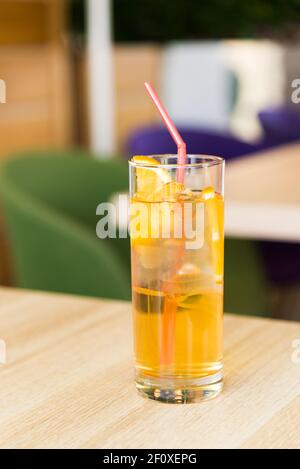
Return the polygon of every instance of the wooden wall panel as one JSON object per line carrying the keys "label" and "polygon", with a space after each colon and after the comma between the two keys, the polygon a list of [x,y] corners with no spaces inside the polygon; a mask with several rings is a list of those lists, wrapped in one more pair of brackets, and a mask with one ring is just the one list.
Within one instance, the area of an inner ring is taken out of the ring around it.
{"label": "wooden wall panel", "polygon": [[7,45],[39,44],[62,40],[61,35],[66,28],[66,11],[68,0],[0,0],[0,45]]}
{"label": "wooden wall panel", "polygon": [[[48,64],[47,50],[46,46],[0,46],[0,77],[7,83],[7,104],[28,102],[43,99],[49,94],[48,73],[49,73]],[[0,108],[1,112],[4,109]]]}
{"label": "wooden wall panel", "polygon": [[145,125],[157,120],[157,113],[152,103],[146,95],[143,84],[146,81],[150,81],[157,89],[159,77],[160,51],[159,47],[153,46],[120,46],[115,48],[114,60],[115,74],[115,96],[116,102],[115,113],[117,142],[118,148],[122,147],[130,132],[139,126]]}
{"label": "wooden wall panel", "polygon": [[[59,45],[40,45],[38,46],[0,46],[0,77],[6,82],[6,103],[0,105],[0,158],[16,150],[68,146],[72,140],[71,84],[70,60],[65,51]],[[19,139],[11,138],[18,133]]]}
{"label": "wooden wall panel", "polygon": [[45,26],[47,19],[48,7],[50,2],[34,0],[0,0],[0,42],[2,45],[7,44],[41,43],[46,42],[48,38],[47,30]]}
{"label": "wooden wall panel", "polygon": [[[132,130],[141,125],[150,123],[158,119],[157,114],[151,102],[145,93],[143,85],[143,81],[149,81],[158,88],[159,82],[160,48],[157,46],[137,46],[117,45],[114,50],[113,65],[114,63],[115,95],[116,145],[118,152],[122,150],[127,137]],[[89,140],[88,130],[89,126],[88,95],[89,97],[87,73],[88,75],[88,68],[86,54],[84,51],[79,57],[77,61],[77,72],[79,79],[79,87],[78,94],[79,96],[80,132],[83,144],[88,144]]]}

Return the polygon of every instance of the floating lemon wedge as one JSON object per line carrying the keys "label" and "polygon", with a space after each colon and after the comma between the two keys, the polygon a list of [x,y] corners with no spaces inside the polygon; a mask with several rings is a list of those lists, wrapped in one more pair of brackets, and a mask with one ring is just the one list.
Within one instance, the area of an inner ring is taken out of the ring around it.
{"label": "floating lemon wedge", "polygon": [[[169,171],[160,166],[159,162],[152,157],[144,156],[136,156],[131,159],[136,164],[135,171],[136,176],[135,183],[135,194],[131,204],[130,217],[130,231],[132,242],[136,245],[154,243],[159,238],[165,235],[165,232],[170,233],[169,236],[173,236],[174,232],[174,208],[172,202],[177,202],[177,197],[184,189],[184,185],[173,180],[172,176]],[[143,207],[138,206],[139,203],[144,203]],[[137,217],[133,212],[137,209]]]}
{"label": "floating lemon wedge", "polygon": [[224,221],[223,212],[224,208],[223,204],[223,200],[221,196],[215,192],[213,187],[209,186],[202,191],[201,197],[205,204],[205,210],[207,217],[206,223],[209,232],[209,236],[212,253],[214,268],[217,281],[222,279],[223,273],[223,266],[224,260],[223,249],[223,231]]}
{"label": "floating lemon wedge", "polygon": [[159,168],[159,162],[152,157],[144,156],[135,156],[131,159],[134,163],[141,164],[140,168],[137,164],[136,169],[136,195],[138,199],[146,201],[152,201],[155,192],[159,191],[163,186],[165,184],[172,182],[172,178],[168,171],[163,168]]}

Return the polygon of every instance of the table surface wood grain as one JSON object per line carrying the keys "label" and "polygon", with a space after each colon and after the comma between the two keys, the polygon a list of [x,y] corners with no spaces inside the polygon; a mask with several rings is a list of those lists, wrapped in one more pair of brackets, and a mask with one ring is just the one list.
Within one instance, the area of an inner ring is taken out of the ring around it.
{"label": "table surface wood grain", "polygon": [[169,405],[143,399],[136,393],[133,380],[130,303],[11,289],[0,288],[0,338],[6,343],[7,357],[5,364],[0,364],[0,448],[226,448],[271,448],[300,447],[300,371],[299,354],[293,346],[300,337],[300,323],[225,315],[225,385],[223,393],[217,399],[199,404]]}

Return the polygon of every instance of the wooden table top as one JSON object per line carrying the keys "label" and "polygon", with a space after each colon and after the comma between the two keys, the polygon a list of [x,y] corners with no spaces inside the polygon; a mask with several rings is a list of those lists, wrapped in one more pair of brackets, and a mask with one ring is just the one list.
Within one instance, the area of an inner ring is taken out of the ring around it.
{"label": "wooden table top", "polygon": [[271,240],[280,240],[292,242],[300,242],[300,186],[299,182],[300,166],[300,143],[295,143],[274,148],[226,163],[225,174],[225,231],[228,236],[242,237]]}
{"label": "wooden table top", "polygon": [[[214,400],[198,404],[182,405],[169,405],[143,399],[136,393],[133,381],[133,366],[131,352],[130,303],[0,288],[0,338],[6,342],[7,363],[0,365],[0,448],[35,448],[223,448],[266,447],[271,448],[300,447],[300,362],[300,355],[292,346],[293,341],[300,338],[300,323],[225,315],[225,387],[221,396]],[[296,360],[291,360],[294,351]]]}

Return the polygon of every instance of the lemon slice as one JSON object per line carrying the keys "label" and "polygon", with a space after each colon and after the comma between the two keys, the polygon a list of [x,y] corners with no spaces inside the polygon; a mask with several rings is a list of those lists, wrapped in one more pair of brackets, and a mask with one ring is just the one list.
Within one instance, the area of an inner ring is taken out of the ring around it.
{"label": "lemon slice", "polygon": [[[131,159],[137,164],[135,168],[136,177],[135,184],[135,193],[132,202],[145,203],[143,208],[136,218],[134,215],[134,209],[140,206],[135,207],[133,203],[131,204],[130,219],[130,232],[131,240],[134,246],[143,245],[155,244],[157,239],[166,235],[173,236],[175,228],[175,215],[174,217],[172,202],[176,202],[178,194],[184,191],[184,185],[173,180],[171,174],[161,166],[158,161],[151,157],[145,156],[136,156]],[[166,220],[163,225],[160,220]],[[168,202],[162,205],[161,202]]]}
{"label": "lemon slice", "polygon": [[184,184],[180,183],[177,182],[172,180],[171,182],[168,182],[164,184],[154,191],[152,198],[153,201],[160,202],[175,202],[178,200],[178,196],[184,192],[185,188]]}
{"label": "lemon slice", "polygon": [[223,267],[224,259],[223,248],[224,250],[223,243],[224,243],[223,236],[224,219],[223,214],[224,209],[223,204],[223,200],[221,196],[214,191],[213,187],[209,186],[202,191],[201,197],[205,204],[205,209],[208,219],[207,219],[210,241],[212,252],[213,261],[216,278],[217,281],[222,279],[223,273]]}
{"label": "lemon slice", "polygon": [[[154,193],[156,192],[165,184],[172,182],[172,178],[168,171],[163,168],[159,168],[159,162],[152,157],[144,156],[134,156],[132,159],[133,162],[141,164],[142,167],[136,166],[136,194],[138,198],[149,202],[152,198]],[[152,168],[151,166],[156,166]]]}

